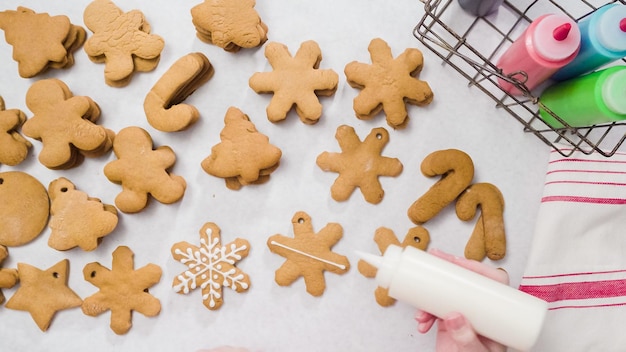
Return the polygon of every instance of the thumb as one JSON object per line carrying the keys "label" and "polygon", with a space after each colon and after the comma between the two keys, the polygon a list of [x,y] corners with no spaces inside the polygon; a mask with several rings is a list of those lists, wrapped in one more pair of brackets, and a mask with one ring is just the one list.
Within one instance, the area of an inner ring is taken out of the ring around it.
{"label": "thumb", "polygon": [[457,313],[453,313],[442,320],[452,339],[456,344],[459,351],[470,352],[479,352],[488,351],[485,345],[481,341],[471,325],[462,314]]}

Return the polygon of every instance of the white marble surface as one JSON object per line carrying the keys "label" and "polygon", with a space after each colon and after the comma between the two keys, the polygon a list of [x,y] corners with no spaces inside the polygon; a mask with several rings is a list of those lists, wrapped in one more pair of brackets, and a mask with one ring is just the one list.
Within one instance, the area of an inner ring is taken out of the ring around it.
{"label": "white marble surface", "polygon": [[[65,257],[70,260],[69,286],[84,299],[98,290],[82,278],[82,267],[92,261],[110,268],[112,251],[121,244],[133,249],[137,268],[152,262],[163,268],[162,280],[149,291],[162,302],[162,311],[155,319],[133,314],[133,327],[126,335],[118,336],[109,328],[109,312],[95,318],[84,315],[78,308],[58,312],[47,332],[41,332],[27,313],[0,307],[0,350],[85,351],[190,351],[227,344],[265,351],[433,351],[434,333],[422,335],[416,331],[413,308],[401,303],[382,309],[373,299],[374,281],[358,274],[355,250],[376,252],[373,236],[378,226],[390,227],[401,239],[413,225],[406,215],[407,208],[436,181],[422,176],[418,167],[425,156],[438,149],[459,148],[475,160],[475,181],[497,184],[506,199],[505,220],[508,239],[508,256],[496,264],[509,272],[514,286],[518,285],[526,261],[542,189],[549,148],[534,136],[523,132],[522,126],[477,89],[468,87],[466,81],[421,45],[411,32],[423,14],[423,4],[417,0],[375,1],[344,0],[292,1],[285,0],[257,1],[256,9],[269,27],[268,39],[286,44],[293,54],[304,40],[316,40],[324,53],[320,68],[331,68],[339,74],[339,87],[334,96],[321,99],[325,111],[318,125],[303,125],[293,111],[283,123],[271,124],[264,115],[270,95],[257,95],[247,84],[252,73],[271,70],[260,48],[232,54],[197,40],[189,10],[200,1],[129,0],[116,2],[124,11],[139,8],[150,22],[153,32],[162,36],[166,43],[159,66],[153,72],[136,74],[128,87],[112,89],[103,82],[103,65],[90,62],[82,48],[75,53],[76,64],[68,70],[53,70],[35,79],[20,79],[10,46],[0,39],[0,93],[9,108],[18,108],[32,116],[24,101],[27,88],[37,79],[55,77],[66,82],[75,95],[90,95],[103,109],[99,123],[116,131],[131,125],[143,127],[151,133],[156,146],[171,145],[178,157],[172,172],[185,177],[188,187],[183,200],[170,206],[155,202],[139,214],[120,214],[120,226],[92,253],[77,249],[61,252],[47,246],[48,228],[32,243],[11,249],[3,267],[15,267],[19,261],[46,269]],[[351,100],[360,92],[347,84],[343,70],[349,61],[370,62],[366,46],[377,36],[389,42],[396,57],[409,46],[423,50],[425,62],[420,78],[430,83],[436,99],[427,107],[409,106],[410,121],[404,130],[391,130],[381,115],[367,122],[355,118]],[[199,291],[180,296],[171,289],[172,278],[187,267],[172,259],[169,248],[177,241],[199,242],[198,231],[206,221],[219,224],[224,244],[239,236],[251,241],[251,254],[237,265],[251,276],[252,287],[241,295],[225,288],[225,304],[218,312],[203,307]],[[382,154],[400,159],[405,167],[401,176],[380,178],[386,195],[379,205],[368,204],[357,190],[347,202],[335,202],[330,196],[330,187],[337,175],[323,172],[314,162],[322,151],[340,151],[333,134],[340,124],[352,125],[362,139],[375,127],[387,127],[392,138]],[[308,295],[301,279],[289,287],[278,287],[273,275],[284,259],[270,252],[265,243],[272,234],[292,235],[291,216],[300,209],[311,215],[316,232],[331,221],[342,224],[345,237],[332,249],[348,256],[353,267],[343,277],[326,273],[327,289],[321,298]],[[199,165],[218,141],[227,107],[236,106],[249,115],[256,127],[283,151],[280,167],[273,173],[269,183],[236,191],[227,189],[222,180],[206,174]],[[148,125],[142,106],[146,92],[177,58],[194,51],[204,52],[215,67],[215,76],[187,100],[198,108],[202,117],[190,130],[164,134]],[[36,160],[42,144],[36,141],[28,159],[17,167],[0,166],[0,171],[21,170],[36,176],[44,185],[61,176],[69,178],[80,189],[112,205],[121,187],[108,181],[103,173],[104,164],[115,159],[112,153],[65,171],[50,171]],[[458,220],[451,206],[425,225],[432,237],[430,245],[460,256],[475,223]],[[1,10],[27,6],[38,12],[68,15],[74,24],[83,25],[82,13],[88,1],[3,0]],[[18,288],[2,290],[8,299]]]}

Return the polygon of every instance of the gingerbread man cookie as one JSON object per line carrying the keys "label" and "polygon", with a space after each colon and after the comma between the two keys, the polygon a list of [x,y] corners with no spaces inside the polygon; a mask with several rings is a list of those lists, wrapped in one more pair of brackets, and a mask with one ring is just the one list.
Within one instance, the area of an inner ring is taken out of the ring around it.
{"label": "gingerbread man cookie", "polygon": [[83,301],[76,293],[67,286],[69,273],[69,261],[64,259],[46,270],[42,270],[28,264],[22,263],[18,263],[18,270],[20,282],[20,286],[16,292],[7,302],[5,306],[10,309],[20,310],[29,312],[39,328],[43,331],[47,330],[55,314],[59,311],[80,306]]}
{"label": "gingerbread man cookie", "polygon": [[171,174],[167,171],[174,165],[176,158],[174,151],[169,146],[163,146],[153,149],[153,141],[148,132],[139,127],[132,126],[121,129],[115,139],[113,147],[117,160],[112,161],[105,165],[104,172],[105,176],[112,182],[121,184],[123,191],[116,196],[115,204],[120,211],[127,213],[137,213],[146,207],[148,203],[148,194],[161,203],[168,204],[176,202],[183,197],[186,187],[186,183],[183,177]]}
{"label": "gingerbread man cookie", "polygon": [[0,164],[14,166],[22,162],[27,157],[29,148],[33,145],[21,135],[18,130],[26,120],[26,116],[20,109],[12,109],[6,110],[4,100],[0,96]]}
{"label": "gingerbread man cookie", "polygon": [[406,103],[423,106],[429,104],[433,99],[433,93],[427,83],[414,77],[421,71],[423,64],[423,55],[418,49],[410,48],[405,50],[401,55],[394,59],[389,45],[383,40],[379,38],[374,38],[367,49],[370,53],[372,64],[361,63],[354,61],[346,65],[344,71],[348,82],[352,87],[362,89],[353,102],[353,107],[357,117],[361,119],[371,119],[382,110],[386,115],[387,123],[394,128],[402,128],[406,125],[408,116],[406,107]]}
{"label": "gingerbread man cookie", "polygon": [[381,152],[389,140],[389,133],[383,128],[374,128],[364,141],[360,141],[354,129],[350,126],[344,125],[338,127],[336,134],[336,138],[341,148],[342,153],[334,153],[324,152],[318,156],[316,163],[322,170],[337,172],[339,175],[331,188],[331,196],[338,201],[347,200],[355,188],[359,188],[368,203],[378,204],[382,199],[384,192],[378,178],[380,176],[398,176],[404,167],[398,159],[381,156]]}
{"label": "gingerbread man cookie", "polygon": [[150,264],[138,269],[134,270],[134,254],[127,246],[119,246],[113,253],[112,267],[109,269],[96,262],[89,263],[83,268],[84,279],[100,289],[99,291],[85,299],[81,307],[84,314],[91,316],[96,316],[111,310],[110,327],[118,335],[127,333],[132,325],[132,312],[136,311],[148,317],[154,317],[160,313],[161,306],[160,301],[149,293],[148,289],[160,281],[162,271],[160,267],[154,264]]}
{"label": "gingerbread man cookie", "polygon": [[150,33],[150,27],[143,14],[138,9],[125,13],[110,0],[94,0],[86,8],[83,17],[86,27],[94,33],[85,43],[84,50],[93,62],[105,62],[104,74],[106,83],[111,86],[118,87],[127,85],[135,71],[150,71],[156,68],[165,42],[160,36]]}
{"label": "gingerbread man cookie", "polygon": [[204,2],[192,8],[191,13],[192,17],[192,21],[196,29],[198,38],[203,41],[218,46],[229,52],[236,52],[243,48],[252,48],[262,45],[267,39],[267,35],[268,27],[263,22],[254,8],[255,4],[255,0],[205,0]]}
{"label": "gingerbread man cookie", "polygon": [[66,178],[62,177],[51,182],[48,191],[52,202],[51,207],[51,217],[49,226],[52,230],[48,242],[49,247],[59,250],[66,250],[79,246],[82,250],[89,251],[94,250],[100,243],[101,238],[111,233],[115,228],[118,222],[117,209],[111,205],[103,204],[99,199],[90,197],[85,193],[76,189],[73,183]]}
{"label": "gingerbread man cookie", "polygon": [[[5,298],[1,290],[3,288],[11,288],[16,285],[19,280],[18,271],[15,269],[0,268],[0,305],[4,302]],[[0,266],[8,256],[8,251],[7,247],[0,245]]]}
{"label": "gingerbread man cookie", "polygon": [[188,270],[176,276],[173,281],[172,286],[177,293],[186,294],[197,288],[201,288],[204,306],[211,310],[219,309],[224,303],[222,287],[228,287],[239,293],[249,290],[250,284],[250,277],[236,266],[237,262],[248,256],[251,247],[247,240],[239,238],[225,245],[221,244],[220,228],[215,224],[210,222],[205,224],[200,231],[200,246],[196,246],[184,241],[174,244],[171,249],[172,256],[176,260],[188,266]]}
{"label": "gingerbread man cookie", "polygon": [[[423,250],[426,250],[430,241],[430,235],[424,227],[418,226],[410,229],[409,230],[401,243],[391,229],[381,227],[376,230],[374,237],[376,243],[381,254],[384,254],[389,245],[396,245],[403,248],[410,246]],[[388,295],[388,288],[377,287],[375,291],[375,297],[378,304],[384,307],[390,306],[394,304],[396,300]],[[358,271],[367,278],[374,278],[377,272],[376,268],[363,260],[359,260],[358,265]]]}
{"label": "gingerbread man cookie", "polygon": [[275,282],[281,286],[288,286],[300,277],[304,278],[307,292],[314,296],[322,296],[326,286],[324,276],[325,270],[337,274],[344,274],[349,270],[350,264],[347,257],[335,253],[330,249],[343,237],[343,229],[339,223],[329,223],[316,234],[313,229],[311,218],[306,212],[299,211],[292,218],[294,237],[288,237],[278,234],[268,237],[267,244],[270,251],[287,259],[275,273]]}
{"label": "gingerbread man cookie", "polygon": [[280,149],[269,143],[269,138],[257,131],[256,127],[242,111],[234,107],[229,107],[224,120],[225,126],[220,135],[221,142],[212,147],[210,155],[202,161],[201,166],[208,174],[225,179],[228,188],[236,190],[245,185],[262,183],[267,181],[271,172],[277,168],[282,154]]}
{"label": "gingerbread man cookie", "polygon": [[265,55],[272,67],[273,72],[257,72],[249,79],[249,86],[257,93],[273,93],[273,96],[266,110],[268,119],[272,122],[277,122],[285,119],[289,111],[294,107],[301,120],[305,123],[310,124],[317,123],[322,114],[322,106],[317,96],[329,96],[335,93],[338,83],[338,74],[331,69],[322,70],[318,68],[322,58],[321,50],[316,42],[310,40],[303,43],[293,58],[285,45],[274,42],[268,43],[265,48]]}
{"label": "gingerbread man cookie", "polygon": [[41,141],[43,146],[39,156],[39,161],[45,166],[51,169],[62,169],[74,167],[78,161],[78,155],[93,157],[101,156],[111,148],[115,133],[95,123],[101,114],[98,106],[91,98],[84,96],[73,96],[67,85],[58,79],[44,79],[33,83],[26,93],[26,104],[35,115],[23,124],[22,131],[27,136]]}
{"label": "gingerbread man cookie", "polygon": [[67,16],[51,16],[46,13],[36,13],[32,10],[24,7],[18,7],[16,11],[8,10],[0,12],[0,29],[4,30],[7,43],[13,46],[13,59],[17,61],[19,75],[24,78],[30,78],[44,72],[49,68],[57,69],[70,67],[74,64],[73,52],[85,42],[86,34],[84,28],[72,24]]}

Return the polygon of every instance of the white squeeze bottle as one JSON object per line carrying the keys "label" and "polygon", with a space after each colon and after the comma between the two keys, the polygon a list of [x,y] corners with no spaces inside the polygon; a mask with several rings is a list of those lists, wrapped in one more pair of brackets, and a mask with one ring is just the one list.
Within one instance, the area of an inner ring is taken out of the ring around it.
{"label": "white squeeze bottle", "polygon": [[450,313],[455,312],[463,314],[473,326],[477,333],[514,349],[524,351],[530,349],[538,339],[547,310],[547,302],[450,262],[418,249],[409,246],[404,249],[395,245],[390,245],[382,256],[358,252],[362,259],[377,268],[376,282],[380,286],[389,290],[389,296],[439,317],[443,317]]}

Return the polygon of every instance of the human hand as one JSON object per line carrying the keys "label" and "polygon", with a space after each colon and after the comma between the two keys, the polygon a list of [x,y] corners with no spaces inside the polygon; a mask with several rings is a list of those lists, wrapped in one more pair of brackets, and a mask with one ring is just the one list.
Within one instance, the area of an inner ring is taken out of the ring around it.
{"label": "human hand", "polygon": [[[421,333],[427,333],[437,322],[436,350],[448,352],[498,352],[507,350],[505,346],[485,337],[478,335],[474,330],[469,321],[460,313],[451,313],[445,317],[438,318],[427,312],[418,311],[415,318],[418,323],[418,331]],[[470,270],[505,284],[509,284],[509,279],[508,275],[505,271],[474,260],[454,256],[436,249],[430,249],[429,253]]]}

